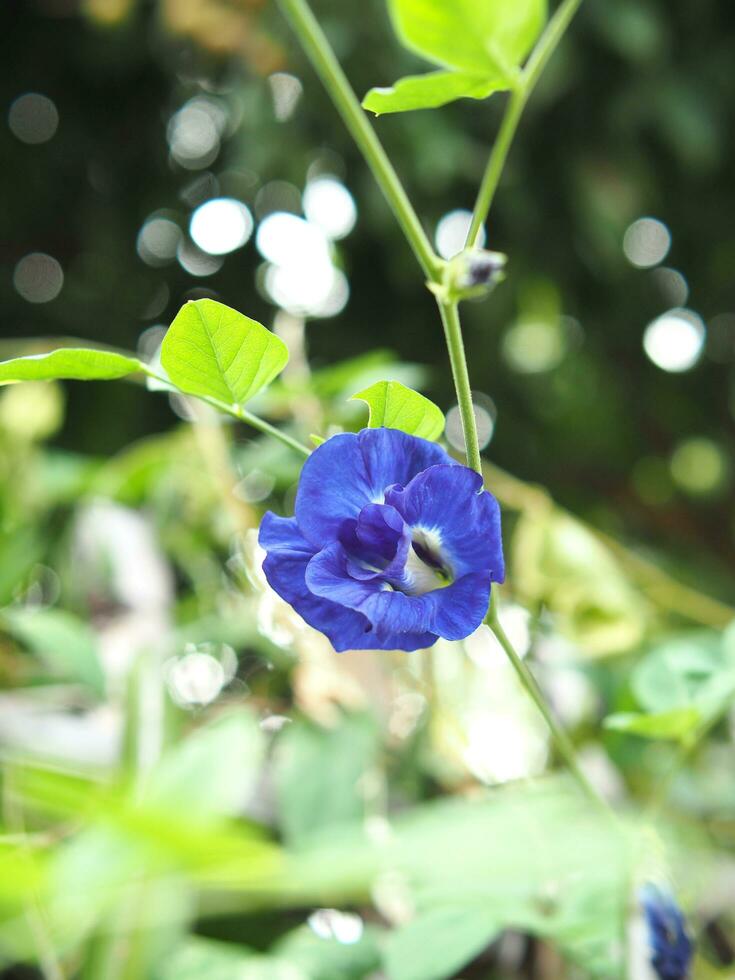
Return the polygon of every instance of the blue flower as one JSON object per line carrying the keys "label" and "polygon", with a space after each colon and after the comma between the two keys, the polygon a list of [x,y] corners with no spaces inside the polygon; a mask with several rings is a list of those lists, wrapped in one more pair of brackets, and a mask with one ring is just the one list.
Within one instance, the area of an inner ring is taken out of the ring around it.
{"label": "blue flower", "polygon": [[650,952],[650,962],[660,980],[684,980],[689,974],[689,968],[693,953],[693,944],[687,933],[683,914],[672,897],[653,884],[648,884],[641,889],[641,901],[647,926]]}
{"label": "blue flower", "polygon": [[268,511],[262,522],[259,540],[267,554],[263,566],[268,583],[312,626],[327,635],[336,650],[361,649],[399,649],[409,651],[430,646],[440,637],[452,640],[462,639],[478,628],[487,611],[491,582],[501,582],[504,574],[499,509],[496,500],[482,488],[481,476],[454,461],[436,444],[392,429],[377,428],[333,436],[314,451],[304,465],[296,497],[294,518],[281,518]]}

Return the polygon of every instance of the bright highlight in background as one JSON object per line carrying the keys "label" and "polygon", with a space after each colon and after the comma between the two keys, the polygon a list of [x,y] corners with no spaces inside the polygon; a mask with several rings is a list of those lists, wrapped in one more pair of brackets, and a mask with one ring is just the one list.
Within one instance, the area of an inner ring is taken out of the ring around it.
{"label": "bright highlight in background", "polygon": [[219,198],[205,202],[193,212],[190,224],[190,234],[192,239],[199,248],[211,255],[223,255],[242,247],[251,236],[253,229],[253,219],[249,210],[243,203],[232,198]]}
{"label": "bright highlight in background", "polygon": [[21,296],[29,302],[36,303],[43,303],[48,302],[56,298],[62,289],[64,278],[63,271],[58,261],[49,255],[42,253],[32,253],[22,258],[16,265],[13,276],[13,282],[16,289]]}
{"label": "bright highlight in background", "polygon": [[328,238],[321,227],[296,215],[283,212],[277,212],[268,215],[259,225],[256,237],[257,248],[269,264],[264,279],[265,289],[274,303],[293,315],[326,317],[336,315],[345,307],[349,294],[349,286],[343,273],[333,265]]}
{"label": "bright highlight in background", "polygon": [[[472,218],[472,213],[464,209],[457,209],[448,213],[441,218],[437,226],[435,234],[435,246],[440,256],[448,261],[464,249]],[[478,243],[480,247],[484,246],[486,239],[485,229],[481,228]]]}
{"label": "bright highlight in background", "polygon": [[354,227],[357,216],[356,207],[352,196],[347,188],[335,178],[330,176],[324,176],[308,182],[303,197],[304,212],[308,221],[320,227],[331,240],[339,240],[348,235]]}
{"label": "bright highlight in background", "polygon": [[316,226],[295,215],[284,212],[275,212],[267,216],[259,225],[256,237],[256,245],[263,257],[274,264],[286,267],[297,267],[303,264],[311,264],[318,258],[328,259],[328,246],[324,233]]}
{"label": "bright highlight in background", "polygon": [[659,264],[667,255],[671,245],[671,235],[667,226],[657,219],[644,217],[633,222],[625,232],[623,243],[623,249],[626,256],[633,265],[639,268],[649,268]]}
{"label": "bright highlight in background", "polygon": [[53,137],[57,129],[59,121],[59,115],[55,105],[47,96],[37,93],[30,92],[20,96],[11,104],[8,116],[8,125],[15,136],[24,143],[33,145],[45,143]]}
{"label": "bright highlight in background", "polygon": [[672,309],[647,325],[643,338],[643,346],[646,354],[655,365],[665,371],[678,373],[691,369],[700,358],[704,344],[706,331],[702,319],[695,313],[686,309]]}

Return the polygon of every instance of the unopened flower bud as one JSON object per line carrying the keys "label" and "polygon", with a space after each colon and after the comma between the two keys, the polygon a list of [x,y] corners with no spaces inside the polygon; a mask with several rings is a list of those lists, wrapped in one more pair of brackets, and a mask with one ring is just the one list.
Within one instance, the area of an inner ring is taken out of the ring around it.
{"label": "unopened flower bud", "polygon": [[436,288],[449,300],[454,301],[487,295],[504,277],[504,270],[508,257],[502,253],[476,248],[467,248],[449,261],[445,267],[442,285]]}

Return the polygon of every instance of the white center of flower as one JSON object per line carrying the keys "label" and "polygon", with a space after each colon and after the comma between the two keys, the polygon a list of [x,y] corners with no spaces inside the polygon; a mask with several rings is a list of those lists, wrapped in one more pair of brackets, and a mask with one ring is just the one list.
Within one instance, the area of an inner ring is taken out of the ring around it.
{"label": "white center of flower", "polygon": [[404,571],[406,584],[403,589],[407,594],[421,595],[452,584],[453,577],[450,569],[442,554],[440,533],[435,529],[412,528],[412,546],[409,550]]}

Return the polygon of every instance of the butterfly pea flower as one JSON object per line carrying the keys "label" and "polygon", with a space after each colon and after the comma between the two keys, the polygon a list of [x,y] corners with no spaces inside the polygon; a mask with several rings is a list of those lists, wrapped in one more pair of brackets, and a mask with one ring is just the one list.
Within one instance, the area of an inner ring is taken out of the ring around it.
{"label": "butterfly pea flower", "polygon": [[659,980],[685,980],[689,975],[689,969],[693,953],[693,944],[687,932],[684,916],[671,895],[655,885],[648,883],[641,889],[640,898],[647,929],[648,947],[648,958],[655,973]]}
{"label": "butterfly pea flower", "polygon": [[352,649],[396,649],[410,651],[431,646],[440,637],[457,641],[475,631],[487,612],[491,583],[503,581],[504,574],[499,507],[476,472],[455,462],[439,445],[388,427],[334,435],[313,452],[303,467],[296,496],[294,517],[282,518],[268,511],[262,522],[258,541],[266,552],[263,569],[270,586],[312,626],[326,635],[337,651]]}

